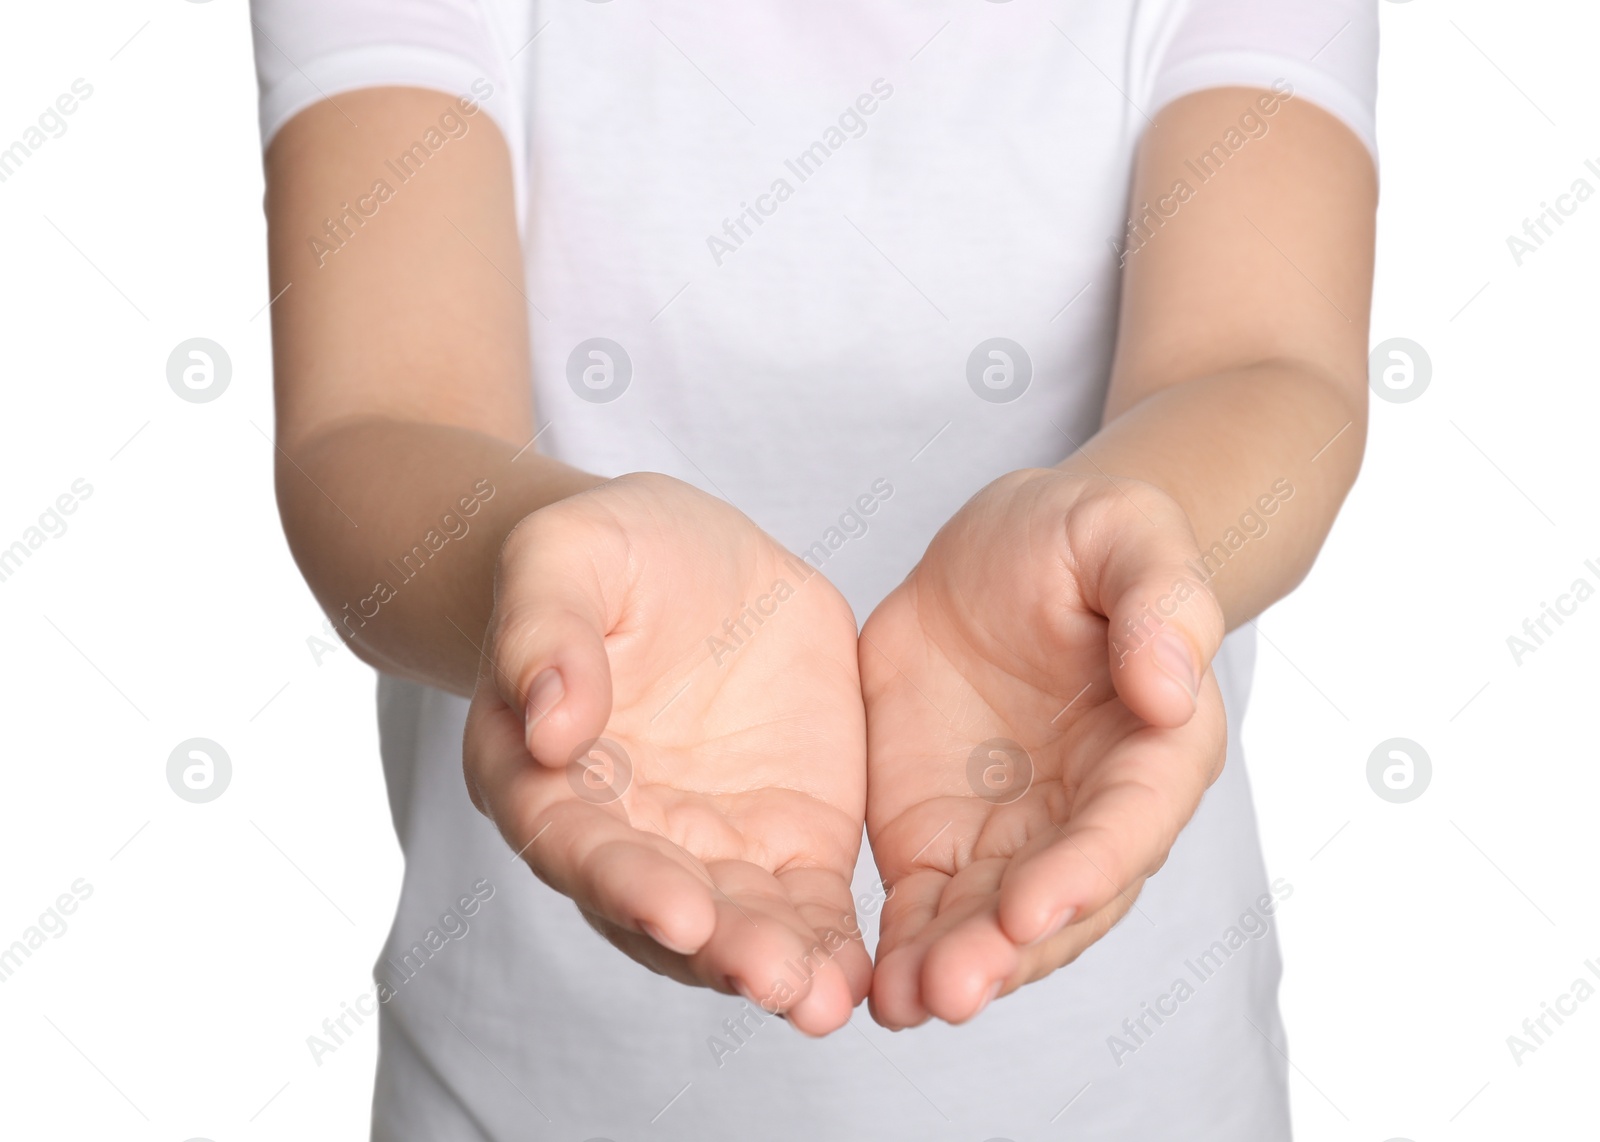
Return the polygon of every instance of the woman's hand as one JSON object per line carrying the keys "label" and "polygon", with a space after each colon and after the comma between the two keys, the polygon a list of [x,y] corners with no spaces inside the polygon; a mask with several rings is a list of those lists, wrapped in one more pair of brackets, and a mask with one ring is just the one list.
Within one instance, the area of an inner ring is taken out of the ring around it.
{"label": "woman's hand", "polygon": [[1190,523],[1175,501],[1149,484],[1039,470],[1014,473],[984,488],[939,532],[911,576],[872,613],[859,643],[868,724],[868,829],[880,873],[894,891],[884,909],[871,998],[875,1019],[892,1029],[915,1025],[933,1016],[955,1023],[971,1019],[991,1000],[1068,964],[1126,914],[1145,879],[1158,869],[1224,761],[1226,725],[1220,694],[1208,665],[1224,633],[1221,609],[1186,561],[1199,558]]}
{"label": "woman's hand", "polygon": [[619,478],[530,514],[508,536],[500,556],[485,658],[469,712],[464,749],[466,779],[474,802],[543,881],[572,898],[596,929],[631,958],[676,980],[742,994],[814,1035],[840,1028],[868,990],[872,967],[857,926],[850,885],[861,837],[865,787],[865,733],[852,610],[833,586],[730,506],[666,476],[638,475]]}

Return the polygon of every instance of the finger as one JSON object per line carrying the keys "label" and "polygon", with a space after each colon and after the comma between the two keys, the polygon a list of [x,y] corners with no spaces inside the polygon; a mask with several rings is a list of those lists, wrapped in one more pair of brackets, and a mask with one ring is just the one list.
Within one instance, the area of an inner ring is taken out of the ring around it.
{"label": "finger", "polygon": [[1076,919],[1054,935],[1031,945],[1018,948],[1019,962],[1018,971],[1000,992],[1001,997],[1025,984],[1042,978],[1070,963],[1111,930],[1135,905],[1144,881],[1140,879],[1100,911]]}
{"label": "finger", "polygon": [[687,854],[655,834],[640,831],[629,824],[621,805],[627,787],[600,790],[600,801],[587,784],[574,788],[574,771],[535,765],[528,756],[521,737],[521,720],[481,678],[469,710],[463,745],[463,768],[473,803],[495,822],[505,840],[542,880],[589,911],[632,931],[644,934],[679,952],[694,952],[708,939],[715,920],[706,875]]}
{"label": "finger", "polygon": [[616,622],[627,558],[611,532],[572,519],[572,514],[545,509],[526,518],[507,540],[502,556],[489,649],[493,683],[505,704],[523,715],[525,749],[547,766],[566,766],[581,746],[602,734],[611,714],[612,680],[604,639]]}
{"label": "finger", "polygon": [[1127,912],[1132,900],[1119,897],[1106,908],[1066,927],[1052,938],[1027,947],[1017,947],[999,924],[999,870],[992,866],[970,876],[968,885],[952,887],[950,903],[925,939],[917,983],[926,1012],[954,1025],[976,1019],[993,1001],[1068,964],[1101,937]]}
{"label": "finger", "polygon": [[866,948],[849,880],[838,872],[817,868],[798,868],[779,873],[777,878],[801,918],[826,946],[834,949],[833,962],[839,969],[848,1001],[848,1012],[865,999],[870,989],[872,967],[871,958]]}
{"label": "finger", "polygon": [[1185,521],[1137,518],[1114,531],[1095,586],[1099,607],[1109,620],[1108,636],[1113,685],[1125,704],[1142,720],[1158,726],[1179,726],[1189,719],[1196,709],[1200,685],[1225,633],[1225,617],[1205,578]]}
{"label": "finger", "polygon": [[[951,1023],[963,1023],[979,1014],[1018,970],[1019,950],[1001,931],[997,918],[999,888],[1007,859],[991,858],[972,862],[952,878],[941,878],[934,915],[903,942],[880,954],[873,985],[873,1015],[880,1023],[894,1030],[916,1025],[933,1016]],[[927,911],[929,883],[922,884],[917,911]]]}
{"label": "finger", "polygon": [[[687,855],[660,836],[634,828],[620,814],[575,798],[560,800],[507,837],[537,876],[552,888],[574,900],[580,908],[618,926],[640,934],[677,953],[691,955],[709,943],[720,920],[710,876]],[[564,782],[565,776],[532,770],[539,778]]]}
{"label": "finger", "polygon": [[1002,931],[998,920],[999,890],[1008,859],[992,858],[970,864],[953,879],[944,896],[939,917],[928,929],[931,938],[919,970],[919,987],[922,1004],[931,1015],[955,1025],[976,1017],[994,999],[1017,971],[1019,960],[1018,948]]}
{"label": "finger", "polygon": [[518,712],[507,706],[488,678],[481,672],[466,715],[462,746],[463,772],[471,801],[479,812],[494,819],[489,807],[491,790],[507,785],[513,775],[530,764],[522,737],[522,720]]}
{"label": "finger", "polygon": [[[629,956],[654,971],[685,984],[741,996],[769,1015],[780,1015],[805,1034],[819,1037],[844,1026],[854,1006],[849,975],[870,973],[870,964],[846,965],[847,948],[812,930],[798,909],[783,900],[781,887],[775,895],[770,875],[752,865],[732,874],[732,863],[716,866],[718,878],[736,894],[718,897],[718,930],[699,952],[691,956],[677,954],[644,937],[591,914],[585,916],[599,933]],[[857,953],[865,962],[865,953],[856,939]],[[753,985],[752,980],[767,980],[764,985]],[[830,961],[828,949],[838,947]]]}
{"label": "finger", "polygon": [[[620,944],[624,950],[664,973],[744,997],[771,1014],[782,1014],[798,1029],[809,1035],[822,1036],[842,1026],[868,990],[872,965],[862,944],[847,881],[840,874],[818,869],[795,870],[776,877],[758,866],[740,861],[715,862],[703,870],[715,917],[713,932],[694,953],[665,956],[674,962],[664,967]],[[645,929],[662,944],[656,925]]]}
{"label": "finger", "polygon": [[832,954],[828,972],[819,975],[807,997],[790,1012],[790,1018],[801,1029],[814,1034],[842,1026],[871,990],[872,967],[847,877],[838,873],[816,869],[799,869],[780,873],[779,878],[802,920]]}
{"label": "finger", "polygon": [[1177,837],[1221,767],[1226,745],[1220,728],[1221,712],[1214,681],[1208,679],[1201,717],[1177,730],[1144,729],[1117,744],[1081,791],[1066,825],[1056,825],[1060,837],[1012,862],[1001,888],[1000,918],[1006,935],[1022,946],[1053,936],[1068,924],[1102,910],[1161,867]]}
{"label": "finger", "polygon": [[930,1017],[921,1000],[920,969],[928,944],[927,930],[938,914],[939,901],[951,877],[934,869],[920,868],[899,878],[883,907],[868,1009],[875,1021],[894,1031],[922,1024]]}
{"label": "finger", "polygon": [[[713,936],[693,958],[692,966],[698,978],[708,986],[740,994],[767,1012],[784,1014],[794,1026],[810,1035],[824,1035],[846,1023],[854,1004],[848,972],[861,970],[839,960],[849,954],[850,940],[840,931],[835,890],[801,879],[797,884],[814,919],[810,920],[789,896],[790,886],[763,868],[743,861],[722,861],[707,866],[713,882],[717,921]],[[836,876],[845,895],[849,888]]]}

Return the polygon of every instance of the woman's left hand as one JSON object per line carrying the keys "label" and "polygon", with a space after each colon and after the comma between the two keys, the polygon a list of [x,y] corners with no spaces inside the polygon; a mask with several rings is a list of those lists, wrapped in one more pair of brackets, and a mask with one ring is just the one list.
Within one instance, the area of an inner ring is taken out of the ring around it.
{"label": "woman's left hand", "polygon": [[933,1016],[958,1024],[973,1017],[992,1000],[1071,962],[1129,911],[1146,878],[1156,872],[1224,763],[1226,723],[1220,692],[1208,665],[1224,634],[1223,612],[1199,575],[1199,553],[1188,519],[1173,499],[1149,484],[1032,470],[1009,474],[981,491],[940,531],[911,575],[871,615],[859,640],[860,666],[868,723],[868,830],[880,873],[893,892],[884,909],[871,994],[873,1017],[891,1029],[916,1025]]}

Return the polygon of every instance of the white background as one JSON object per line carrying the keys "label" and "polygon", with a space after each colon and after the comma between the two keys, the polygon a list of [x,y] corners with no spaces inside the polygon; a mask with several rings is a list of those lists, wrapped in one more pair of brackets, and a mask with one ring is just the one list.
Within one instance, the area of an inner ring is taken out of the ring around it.
{"label": "white background", "polygon": [[[7,1137],[243,1140],[365,1137],[376,1044],[371,1024],[315,1066],[305,1039],[365,990],[401,873],[376,759],[371,673],[340,648],[319,664],[306,643],[323,621],[281,541],[271,491],[270,367],[260,170],[248,21],[240,0],[12,5],[0,36],[0,148],[10,144],[80,76],[94,92],[0,189],[0,256],[7,401],[0,422],[0,548],[10,544],[79,478],[94,492],[0,589],[6,778],[0,809],[0,947],[10,944],[80,877],[93,893],[0,989],[0,1129]],[[1512,5],[1417,0],[1383,4],[1380,136],[1384,160],[1373,342],[1410,337],[1432,357],[1432,383],[1411,403],[1375,401],[1366,469],[1315,571],[1297,594],[1268,613],[1246,739],[1270,872],[1296,886],[1279,915],[1297,1137],[1308,1141],[1592,1136],[1600,996],[1585,1003],[1519,1066],[1505,1040],[1600,961],[1594,726],[1600,599],[1587,602],[1519,666],[1505,640],[1581,576],[1600,587],[1600,530],[1593,521],[1597,196],[1518,267],[1505,240],[1581,176],[1600,190],[1600,107],[1591,82],[1600,15],[1577,0]],[[221,342],[233,361],[230,387],[215,403],[185,403],[166,385],[167,354],[195,335]],[[232,784],[208,805],[179,800],[165,780],[169,751],[192,736],[217,740],[233,759]],[[1391,737],[1413,738],[1432,757],[1432,784],[1410,804],[1386,803],[1366,783],[1368,753]]]}

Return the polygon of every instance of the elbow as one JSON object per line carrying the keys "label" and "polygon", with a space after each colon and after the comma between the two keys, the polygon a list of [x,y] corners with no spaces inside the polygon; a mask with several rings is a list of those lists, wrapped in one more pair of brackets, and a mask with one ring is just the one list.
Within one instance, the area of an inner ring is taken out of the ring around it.
{"label": "elbow", "polygon": [[386,665],[365,636],[364,627],[379,613],[375,599],[365,598],[348,572],[347,533],[354,534],[354,523],[322,488],[327,479],[318,480],[317,447],[294,446],[280,438],[275,447],[274,491],[281,529],[300,576],[325,614],[330,632],[363,663],[382,670]]}
{"label": "elbow", "polygon": [[1306,398],[1302,406],[1306,424],[1306,438],[1318,443],[1306,467],[1309,477],[1330,491],[1335,512],[1358,478],[1366,449],[1369,420],[1369,395],[1365,360],[1333,362],[1302,358],[1280,362],[1300,377]]}

